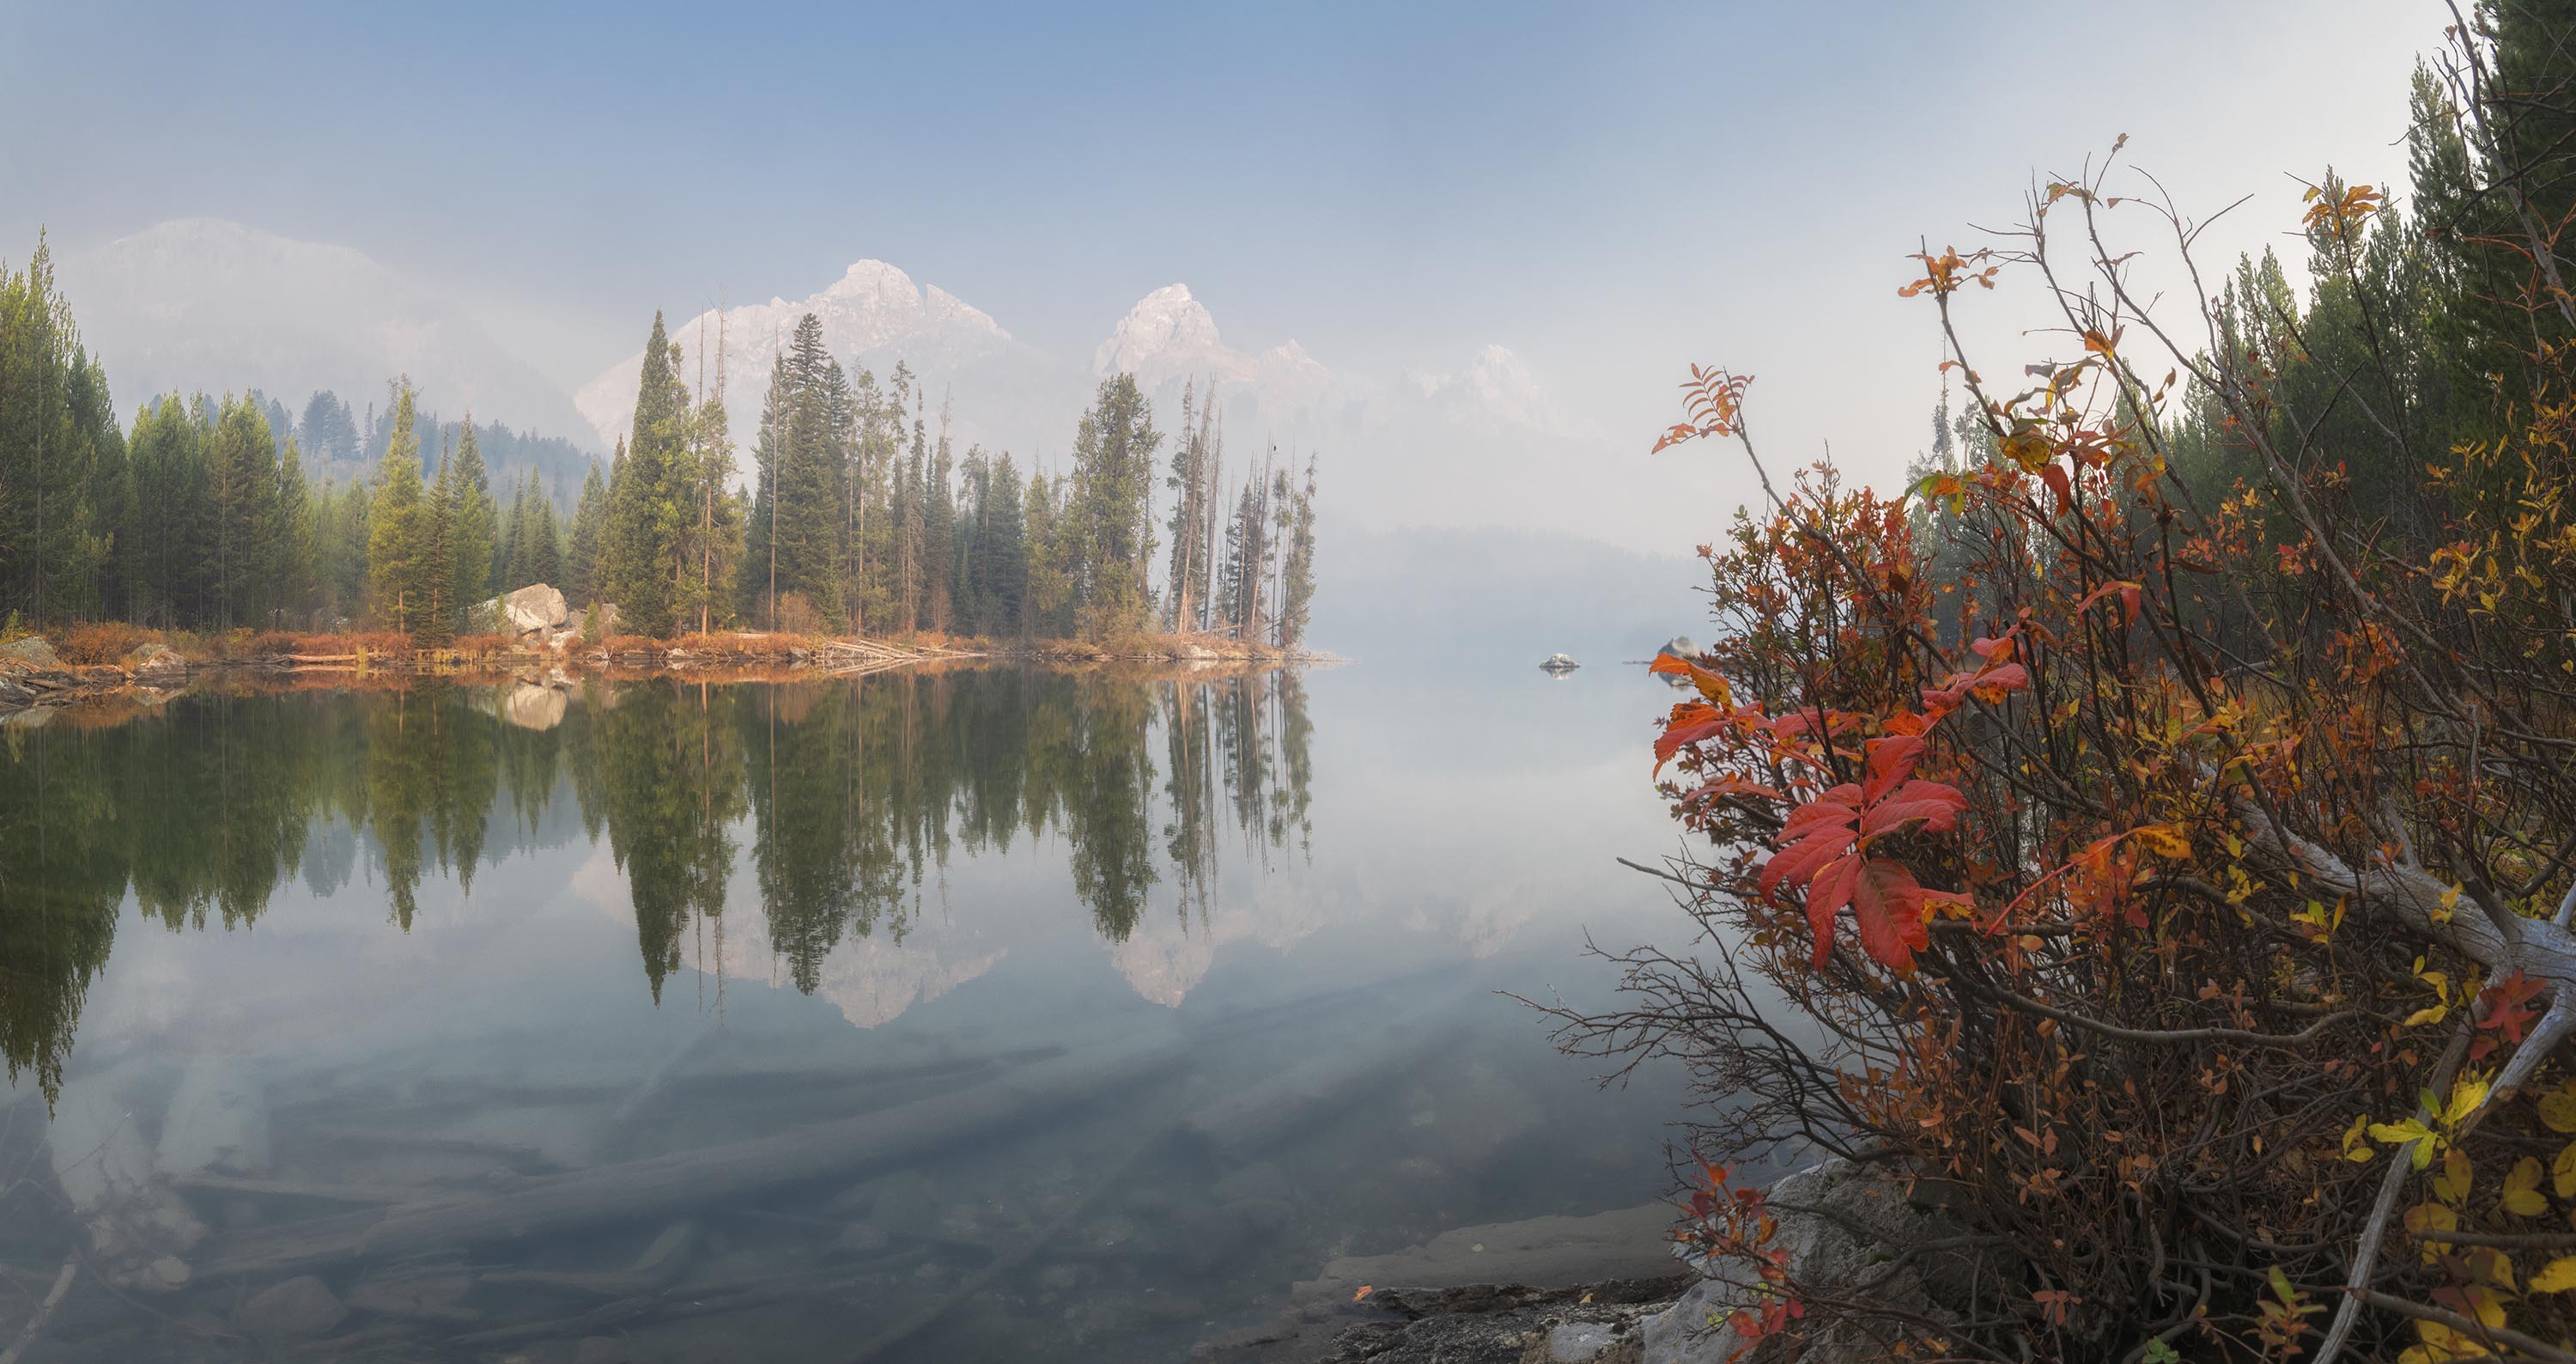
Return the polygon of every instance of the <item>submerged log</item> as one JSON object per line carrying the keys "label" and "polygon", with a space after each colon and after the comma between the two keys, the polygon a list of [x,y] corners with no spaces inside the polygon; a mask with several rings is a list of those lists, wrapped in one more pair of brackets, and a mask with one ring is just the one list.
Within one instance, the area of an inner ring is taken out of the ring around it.
{"label": "submerged log", "polygon": [[706,1150],[678,1153],[526,1181],[499,1195],[419,1203],[220,1234],[204,1245],[202,1272],[222,1277],[259,1276],[371,1258],[393,1257],[470,1242],[540,1237],[616,1220],[673,1214],[769,1188],[900,1163],[1009,1129],[1057,1110],[1101,1098],[1170,1071],[1184,1056],[1180,1046],[1165,1043],[1130,1047],[1103,1057],[1069,1057],[918,1102]]}

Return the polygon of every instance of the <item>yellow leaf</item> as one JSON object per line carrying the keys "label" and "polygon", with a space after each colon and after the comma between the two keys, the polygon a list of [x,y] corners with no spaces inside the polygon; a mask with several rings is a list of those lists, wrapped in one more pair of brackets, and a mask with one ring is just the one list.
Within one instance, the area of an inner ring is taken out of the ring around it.
{"label": "yellow leaf", "polygon": [[2472,1115],[2484,1101],[2489,1089],[2489,1081],[2480,1077],[2465,1077],[2456,1082],[2442,1111],[2441,1120],[2444,1127],[2455,1127]]}
{"label": "yellow leaf", "polygon": [[2441,1173],[2433,1179],[2433,1189],[2436,1196],[2453,1207],[2463,1206],[2474,1183],[2474,1166],[2466,1153],[2454,1147],[2445,1154]]}
{"label": "yellow leaf", "polygon": [[2536,1216],[2549,1210],[2548,1199],[2538,1190],[2545,1173],[2541,1164],[2535,1157],[2523,1157],[2506,1176],[2502,1188],[2502,1205],[2507,1212],[2517,1216]]}
{"label": "yellow leaf", "polygon": [[2566,1134],[2576,1134],[2576,1081],[2564,1083],[2541,1098],[2538,1103],[2539,1115],[2552,1130]]}
{"label": "yellow leaf", "polygon": [[2173,860],[2187,859],[2192,853],[2188,837],[2175,825],[2160,823],[2140,827],[2132,831],[2131,837],[2156,855]]}
{"label": "yellow leaf", "polygon": [[2552,1165],[2553,1187],[2558,1196],[2563,1199],[2576,1197],[2576,1143],[2571,1143],[2558,1154]]}
{"label": "yellow leaf", "polygon": [[2540,1270],[2529,1277],[2527,1290],[2535,1293],[2568,1291],[2576,1288],[2576,1256],[2567,1256],[2554,1259]]}
{"label": "yellow leaf", "polygon": [[2447,1014],[2448,1005],[2433,1005],[2417,1011],[2404,1020],[2404,1027],[2415,1027],[2442,1022]]}

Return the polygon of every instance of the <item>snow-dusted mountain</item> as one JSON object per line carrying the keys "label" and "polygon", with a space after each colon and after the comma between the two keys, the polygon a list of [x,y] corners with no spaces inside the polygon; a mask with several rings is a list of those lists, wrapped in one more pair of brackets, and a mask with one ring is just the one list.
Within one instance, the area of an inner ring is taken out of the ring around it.
{"label": "snow-dusted mountain", "polygon": [[[685,379],[697,383],[699,353],[722,342],[724,397],[744,472],[770,369],[805,313],[816,314],[834,358],[875,370],[882,382],[899,359],[923,380],[931,409],[948,396],[961,419],[960,439],[1010,446],[1039,434],[1017,430],[1016,409],[1025,405],[1032,381],[1051,391],[1071,389],[1066,377],[985,313],[938,288],[918,284],[901,268],[869,258],[851,265],[839,280],[802,299],[774,298],[668,321],[671,336],[682,346]],[[600,441],[610,445],[630,429],[643,356],[639,349],[580,388],[574,400]],[[707,367],[707,386],[715,387],[716,368]]]}
{"label": "snow-dusted mountain", "polygon": [[102,360],[121,412],[163,392],[263,390],[296,411],[315,389],[332,389],[359,410],[382,400],[386,381],[407,372],[429,406],[455,417],[470,407],[478,418],[591,444],[591,432],[567,396],[445,297],[348,247],[300,241],[221,219],[180,219],[63,258],[57,274],[89,346]]}

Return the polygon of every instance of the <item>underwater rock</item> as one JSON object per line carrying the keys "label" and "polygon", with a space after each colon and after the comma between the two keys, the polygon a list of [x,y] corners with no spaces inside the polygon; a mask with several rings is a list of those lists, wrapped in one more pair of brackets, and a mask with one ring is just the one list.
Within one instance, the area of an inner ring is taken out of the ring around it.
{"label": "underwater rock", "polygon": [[235,1324],[253,1336],[272,1341],[311,1338],[327,1333],[346,1316],[347,1309],[318,1278],[306,1275],[277,1284],[248,1299],[235,1311]]}

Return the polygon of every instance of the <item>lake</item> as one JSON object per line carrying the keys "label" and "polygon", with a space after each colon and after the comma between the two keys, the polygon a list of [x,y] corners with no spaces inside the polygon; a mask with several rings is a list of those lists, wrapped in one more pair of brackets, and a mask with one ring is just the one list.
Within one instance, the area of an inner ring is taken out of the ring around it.
{"label": "lake", "polygon": [[1201,1338],[1266,1319],[1334,1256],[1396,1250],[1459,1226],[1632,1207],[1661,1195],[1682,1082],[1655,1068],[1605,1091],[1514,995],[1606,1001],[1616,973],[1583,951],[1686,933],[1661,884],[1615,865],[1674,846],[1649,774],[1651,726],[1670,693],[1635,666],[1545,673],[1361,665],[1249,676],[978,667],[832,678],[286,689],[217,681],[154,706],[117,702],[0,727],[0,1323],[6,1336],[69,1273],[33,1360],[462,1359],[1180,1361]]}

